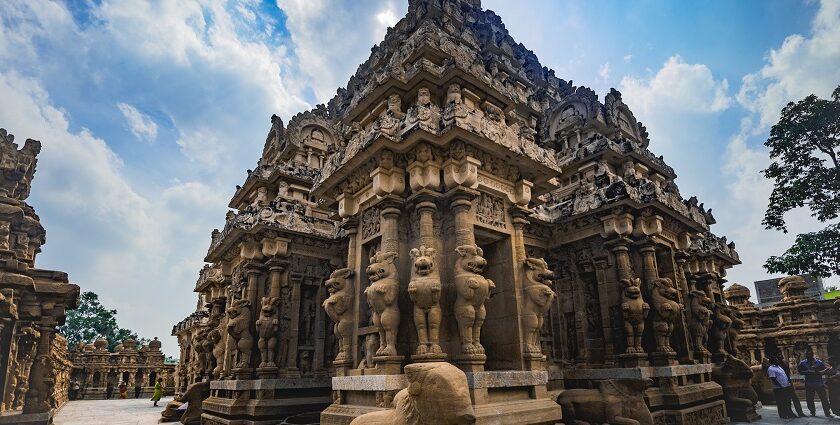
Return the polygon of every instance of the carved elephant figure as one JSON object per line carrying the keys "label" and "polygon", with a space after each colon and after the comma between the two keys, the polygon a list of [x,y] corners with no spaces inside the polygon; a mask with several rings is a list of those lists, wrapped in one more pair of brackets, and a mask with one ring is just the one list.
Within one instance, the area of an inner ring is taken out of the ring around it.
{"label": "carved elephant figure", "polygon": [[393,399],[393,409],[368,413],[355,418],[349,425],[423,425],[432,424],[465,425],[476,423],[465,373],[447,362],[427,362],[407,365],[404,370],[409,383],[408,387],[399,391]]}
{"label": "carved elephant figure", "polygon": [[396,266],[397,252],[379,252],[370,258],[370,264],[366,270],[371,281],[370,286],[365,291],[368,303],[373,310],[373,322],[380,335],[380,347],[376,352],[376,356],[397,356],[396,342],[400,319],[399,308],[397,302],[399,284]]}
{"label": "carved elephant figure", "polygon": [[647,379],[622,379],[620,380],[607,380],[599,381],[597,389],[570,389],[561,391],[556,402],[562,406],[564,424],[569,425],[609,424],[620,425],[653,425],[654,421],[649,409],[644,400],[644,391],[652,382]]}
{"label": "carved elephant figure", "polygon": [[332,272],[325,284],[330,295],[323,303],[323,307],[326,313],[334,323],[334,333],[338,341],[339,350],[335,358],[335,362],[342,362],[348,360],[352,338],[353,326],[353,304],[355,298],[353,288],[353,281],[354,271],[349,268],[342,268]]}

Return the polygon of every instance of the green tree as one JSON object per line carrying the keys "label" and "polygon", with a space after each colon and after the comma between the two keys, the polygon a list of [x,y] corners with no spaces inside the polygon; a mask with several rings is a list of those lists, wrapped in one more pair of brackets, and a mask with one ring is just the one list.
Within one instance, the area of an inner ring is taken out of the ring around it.
{"label": "green tree", "polygon": [[[127,329],[120,328],[117,324],[116,318],[117,310],[106,309],[100,302],[97,294],[93,292],[83,292],[80,297],[79,308],[68,311],[66,323],[58,329],[67,338],[68,346],[73,348],[80,343],[92,343],[101,336],[108,340],[108,350],[113,351],[115,347],[127,338],[138,340],[137,334]],[[138,341],[138,346],[142,341]]]}
{"label": "green tree", "polygon": [[[832,92],[832,98],[827,100],[811,95],[796,103],[792,102],[783,108],[779,122],[773,126],[765,145],[770,148],[770,156],[774,161],[764,172],[765,176],[775,182],[763,223],[767,228],[787,232],[784,214],[793,209],[807,206],[820,222],[829,222],[837,219],[840,214],[840,85]],[[833,274],[840,275],[840,223],[832,223],[822,230],[798,235],[793,245],[783,255],[769,257],[764,266],[770,273],[809,274],[827,277]]]}

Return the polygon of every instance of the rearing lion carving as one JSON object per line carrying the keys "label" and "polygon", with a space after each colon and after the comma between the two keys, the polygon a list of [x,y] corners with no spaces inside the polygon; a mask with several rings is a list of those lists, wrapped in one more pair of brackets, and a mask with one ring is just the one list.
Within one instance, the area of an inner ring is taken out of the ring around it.
{"label": "rearing lion carving", "polygon": [[457,319],[463,354],[484,354],[484,349],[480,343],[480,331],[486,316],[484,304],[490,295],[490,291],[495,288],[494,282],[480,275],[487,263],[483,256],[483,252],[481,248],[475,245],[463,245],[457,247],[455,251],[460,256],[456,260],[454,270],[454,277],[457,296],[455,304],[455,315]]}
{"label": "rearing lion carving", "polygon": [[526,352],[536,354],[542,353],[540,341],[540,330],[543,326],[544,316],[548,311],[555,296],[551,286],[554,273],[548,269],[547,264],[543,258],[526,258],[523,263],[523,269],[524,277],[523,282],[524,302],[522,320],[526,342]]}
{"label": "rearing lion carving", "polygon": [[348,357],[350,350],[353,327],[353,319],[352,317],[354,296],[353,291],[353,279],[354,271],[349,268],[343,268],[333,271],[325,284],[330,294],[329,298],[324,301],[323,306],[327,314],[334,323],[334,333],[339,343],[339,349],[334,362],[343,362],[350,359]]}
{"label": "rearing lion carving", "polygon": [[419,249],[415,248],[410,251],[410,255],[413,260],[411,278],[408,288],[409,295],[414,304],[414,321],[418,336],[418,346],[415,354],[438,353],[442,352],[439,342],[439,332],[441,320],[441,311],[439,303],[441,291],[441,283],[435,261],[436,250],[421,245]]}
{"label": "rearing lion carving", "polygon": [[235,300],[227,312],[228,317],[227,328],[227,332],[235,342],[238,354],[239,360],[236,366],[238,368],[248,368],[253,344],[253,336],[250,329],[250,301],[245,299]]}
{"label": "rearing lion carving", "polygon": [[397,299],[399,287],[398,277],[395,263],[397,258],[397,252],[379,252],[370,258],[370,264],[366,270],[372,283],[365,291],[368,303],[373,310],[373,322],[380,334],[380,348],[375,352],[377,356],[397,356],[396,342],[400,319],[399,308],[397,304]]}

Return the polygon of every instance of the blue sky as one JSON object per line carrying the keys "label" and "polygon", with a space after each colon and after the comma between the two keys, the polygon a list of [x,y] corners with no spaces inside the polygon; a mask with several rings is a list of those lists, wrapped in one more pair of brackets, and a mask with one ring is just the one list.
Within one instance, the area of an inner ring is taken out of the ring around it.
{"label": "blue sky", "polygon": [[[171,326],[195,308],[192,289],[213,228],[222,226],[227,200],[258,158],[272,112],[285,118],[330,98],[406,10],[407,3],[393,0],[329,1],[325,0],[231,1],[187,0],[158,2],[73,0],[65,2],[9,0],[0,3],[0,124],[20,139],[37,138],[44,143],[31,199],[49,233],[38,266],[69,271],[72,281],[99,294],[105,304],[118,310],[120,324],[148,337],[161,336],[166,353],[177,354],[176,341],[168,336]],[[514,37],[536,53],[558,76],[592,88],[602,95],[615,86],[651,134],[651,149],[675,167],[683,195],[695,194],[713,210],[718,221],[713,230],[734,240],[745,264],[730,271],[728,280],[747,284],[766,277],[761,265],[768,255],[781,253],[794,236],[763,230],[760,223],[771,187],[759,173],[769,162],[762,143],[784,104],[813,93],[826,98],[840,82],[840,4],[837,0],[677,2],[663,1],[583,2],[483,0],[483,7],[497,11]],[[805,210],[789,213],[792,234],[819,228]]]}

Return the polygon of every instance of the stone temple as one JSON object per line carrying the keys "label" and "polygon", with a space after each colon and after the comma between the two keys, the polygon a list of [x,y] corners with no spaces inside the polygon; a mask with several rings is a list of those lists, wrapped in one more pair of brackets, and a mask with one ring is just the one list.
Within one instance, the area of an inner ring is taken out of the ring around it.
{"label": "stone temple", "polygon": [[[501,19],[474,0],[410,0],[408,11],[329,103],[295,115],[287,124],[274,115],[261,157],[231,199],[224,227],[215,231],[196,285],[198,309],[172,329],[181,346],[178,389],[191,403],[181,422],[213,424],[267,424],[304,412],[319,412],[323,424],[374,423],[365,413],[398,414],[405,423],[549,424],[572,419],[593,423],[620,423],[623,417],[645,424],[711,424],[758,419],[749,382],[753,371],[736,357],[737,313],[722,296],[727,269],[740,263],[734,244],[709,232],[716,219],[696,198],[681,195],[674,170],[649,150],[649,136],[615,89],[601,99],[594,91],[559,78],[506,31]],[[454,367],[466,380],[442,385]]]}

